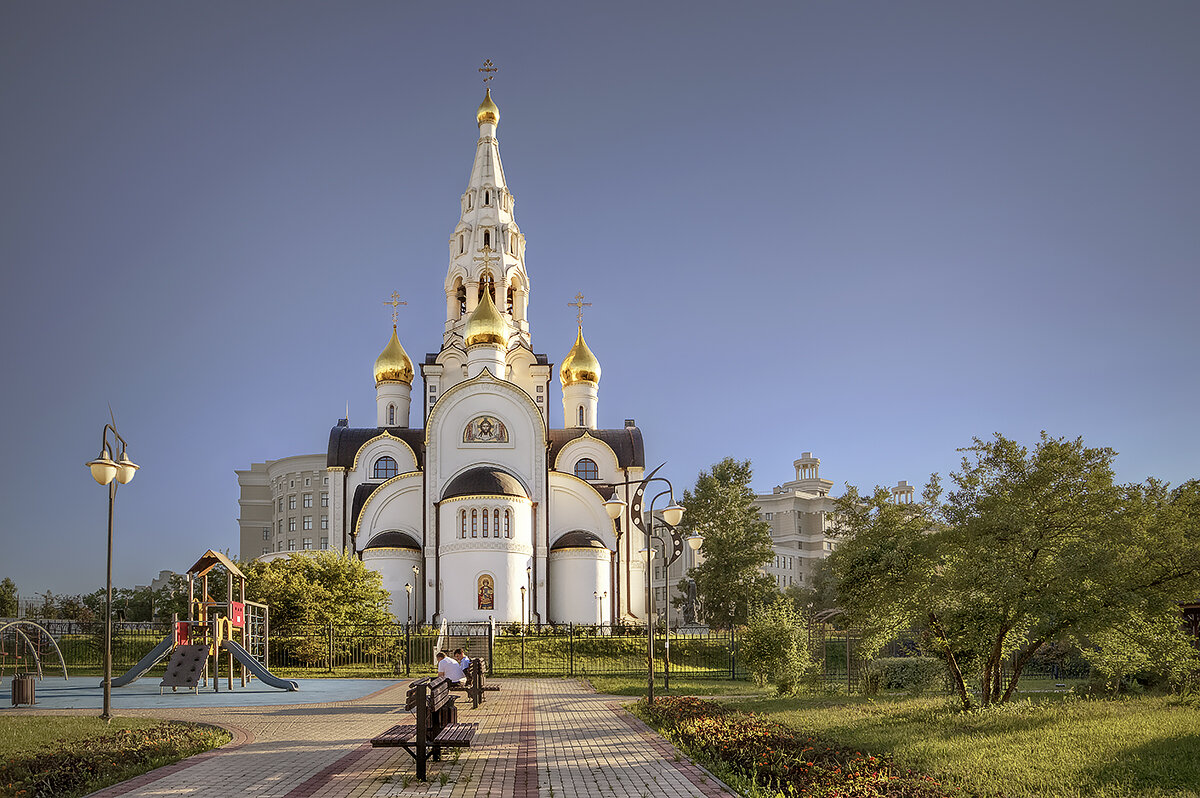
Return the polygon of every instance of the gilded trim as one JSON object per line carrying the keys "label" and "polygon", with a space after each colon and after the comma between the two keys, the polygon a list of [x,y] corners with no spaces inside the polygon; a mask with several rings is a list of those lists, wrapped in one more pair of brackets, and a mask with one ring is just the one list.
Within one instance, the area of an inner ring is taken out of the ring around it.
{"label": "gilded trim", "polygon": [[[357,519],[355,520],[354,537],[357,540],[361,531],[361,523],[363,518],[366,514],[367,509],[375,498],[380,495],[384,488],[400,480],[415,476],[422,476],[422,471],[410,471],[398,475],[380,484],[367,498],[360,510]],[[419,533],[419,537],[424,537]]]}

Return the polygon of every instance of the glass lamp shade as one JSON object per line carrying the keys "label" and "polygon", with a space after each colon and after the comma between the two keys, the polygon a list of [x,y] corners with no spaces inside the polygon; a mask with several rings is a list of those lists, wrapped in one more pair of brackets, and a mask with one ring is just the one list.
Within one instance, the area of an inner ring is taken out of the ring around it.
{"label": "glass lamp shade", "polygon": [[687,537],[686,540],[688,544],[693,551],[699,550],[704,541],[704,537],[698,533],[694,533]]}
{"label": "glass lamp shade", "polygon": [[651,561],[656,555],[655,549],[651,548],[643,549],[639,552],[642,556],[643,560],[647,562]]}
{"label": "glass lamp shade", "polygon": [[411,583],[406,583],[404,587],[407,594],[411,596],[413,591],[413,587]]}
{"label": "glass lamp shade", "polygon": [[140,467],[132,462],[128,457],[126,453],[122,451],[120,461],[117,465],[116,477],[121,484],[128,484],[134,477],[136,472]]}
{"label": "glass lamp shade", "polygon": [[118,474],[118,464],[112,460],[108,449],[104,448],[99,456],[94,460],[87,463],[93,477],[98,484],[103,485],[108,485]]}
{"label": "glass lamp shade", "polygon": [[412,567],[412,571],[414,575],[414,577],[418,575],[420,572],[420,570],[419,566],[415,565],[413,566]]}
{"label": "glass lamp shade", "polygon": [[665,522],[671,526],[675,526],[679,524],[682,518],[684,511],[683,507],[673,502],[672,504],[662,510],[662,517]]}
{"label": "glass lamp shade", "polygon": [[526,587],[521,585],[520,590],[522,597],[524,597],[526,593]]}
{"label": "glass lamp shade", "polygon": [[613,497],[603,503],[606,512],[610,519],[615,520],[621,516],[625,509],[625,502],[614,495]]}

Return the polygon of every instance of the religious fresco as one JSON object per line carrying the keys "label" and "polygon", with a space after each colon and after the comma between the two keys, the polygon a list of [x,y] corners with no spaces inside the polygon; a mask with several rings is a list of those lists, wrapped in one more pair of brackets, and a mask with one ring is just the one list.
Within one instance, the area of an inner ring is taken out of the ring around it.
{"label": "religious fresco", "polygon": [[463,437],[463,443],[509,443],[509,438],[507,429],[501,421],[492,416],[483,415],[474,419],[464,428]]}
{"label": "religious fresco", "polygon": [[478,585],[478,610],[494,610],[494,585],[492,577],[488,575],[479,576]]}

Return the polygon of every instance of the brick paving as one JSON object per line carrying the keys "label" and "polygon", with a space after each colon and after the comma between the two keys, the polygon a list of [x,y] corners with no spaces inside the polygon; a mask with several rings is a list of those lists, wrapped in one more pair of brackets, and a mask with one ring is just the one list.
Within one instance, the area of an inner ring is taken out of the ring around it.
{"label": "brick paving", "polygon": [[708,798],[731,795],[718,780],[677,753],[671,745],[621,708],[622,699],[594,694],[575,680],[496,680],[502,689],[488,694],[487,701],[475,711],[460,697],[459,720],[479,723],[480,729],[470,749],[446,750],[442,761],[428,763],[428,782],[416,782],[413,759],[400,748],[371,749],[368,739],[411,717],[401,709],[407,684],[388,687],[360,700],[293,706],[182,710],[129,710],[121,714],[210,722],[229,728],[236,737],[229,745],[94,793],[93,798],[188,796],[255,796],[259,798],[396,798],[413,795],[428,798],[580,798],[584,796],[638,796]]}

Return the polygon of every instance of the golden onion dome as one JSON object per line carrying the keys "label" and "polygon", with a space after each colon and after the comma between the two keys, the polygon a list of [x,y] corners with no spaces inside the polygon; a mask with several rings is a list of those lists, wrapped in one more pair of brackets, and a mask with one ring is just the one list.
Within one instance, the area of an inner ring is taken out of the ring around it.
{"label": "golden onion dome", "polygon": [[490,88],[486,90],[485,97],[478,109],[477,114],[477,126],[487,123],[498,126],[499,110],[490,97]]}
{"label": "golden onion dome", "polygon": [[508,340],[508,324],[494,304],[489,290],[483,290],[481,299],[467,321],[464,331],[464,339],[467,347],[479,344],[498,344],[506,347]]}
{"label": "golden onion dome", "polygon": [[601,375],[601,367],[598,360],[587,345],[582,334],[582,327],[579,327],[576,342],[564,360],[560,368],[560,378],[562,386],[565,387],[582,382],[588,382],[598,385]]}
{"label": "golden onion dome", "polygon": [[376,387],[384,383],[403,383],[411,386],[414,375],[413,364],[398,339],[395,324],[390,340],[375,362],[374,371]]}

